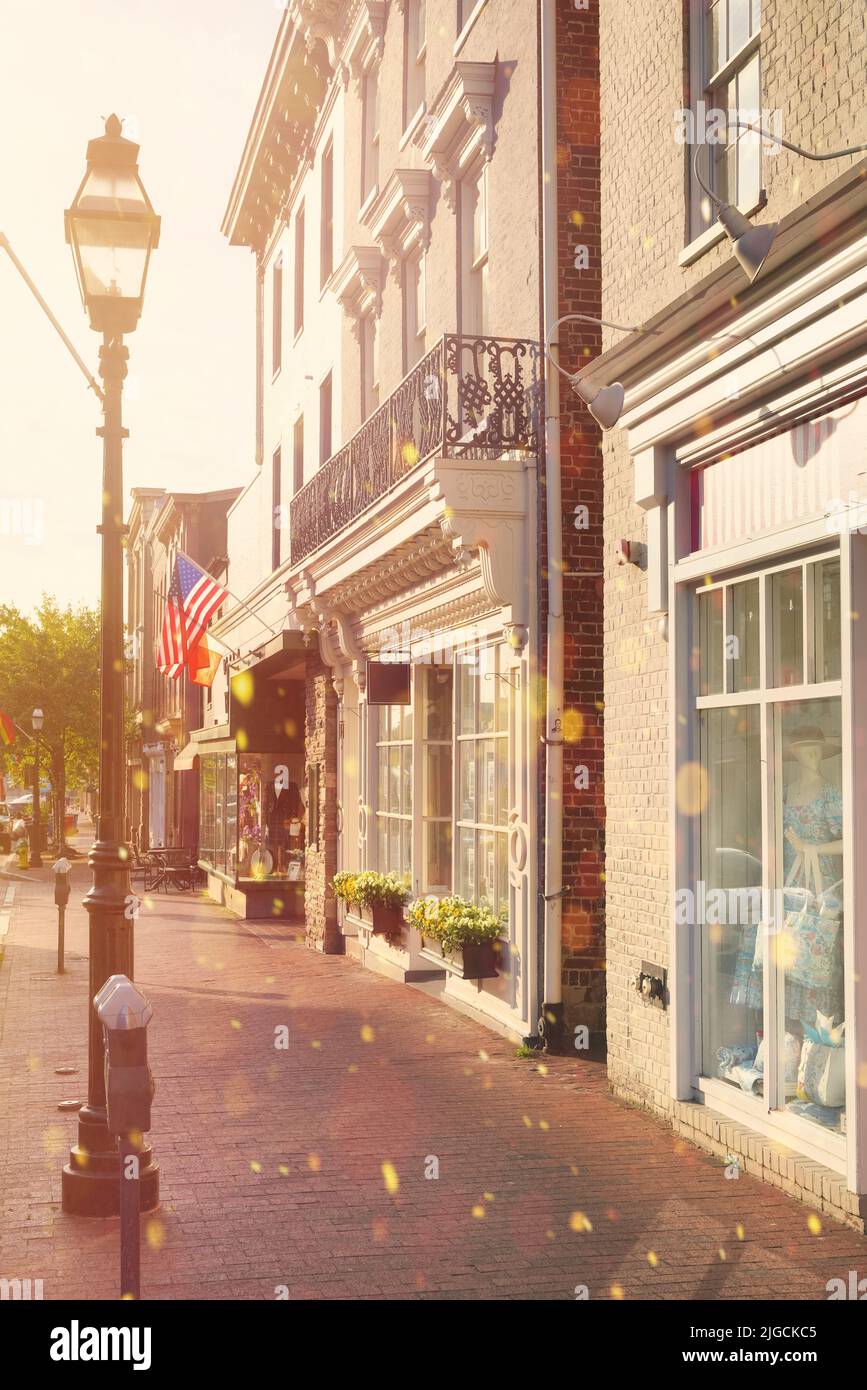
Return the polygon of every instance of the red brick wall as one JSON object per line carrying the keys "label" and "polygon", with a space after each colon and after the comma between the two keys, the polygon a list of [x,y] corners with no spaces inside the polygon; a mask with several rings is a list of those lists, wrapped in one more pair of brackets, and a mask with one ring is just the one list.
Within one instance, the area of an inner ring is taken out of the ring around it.
{"label": "red brick wall", "polygon": [[[603,1031],[605,994],[603,701],[602,526],[602,466],[599,428],[561,376],[561,450],[565,624],[564,817],[563,981],[567,1028],[584,1022],[594,1031]],[[597,317],[601,315],[601,260],[599,110],[599,0],[589,0],[588,10],[577,9],[573,0],[558,0],[558,168],[560,314],[581,313]],[[565,369],[574,370],[601,351],[600,329],[594,324],[569,323],[560,334],[560,360]],[[586,245],[588,268],[576,267],[576,251]],[[587,768],[587,789],[575,785],[576,769]],[[585,519],[575,508],[586,507],[586,526],[575,524]]]}

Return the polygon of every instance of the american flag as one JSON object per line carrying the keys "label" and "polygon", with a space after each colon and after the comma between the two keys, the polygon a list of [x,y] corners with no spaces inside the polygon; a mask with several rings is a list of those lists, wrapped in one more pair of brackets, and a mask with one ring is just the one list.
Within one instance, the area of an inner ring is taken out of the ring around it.
{"label": "american flag", "polygon": [[164,612],[162,628],[157,653],[157,670],[176,680],[182,673],[189,654],[195,650],[212,614],[229,595],[229,591],[180,551],[177,557]]}

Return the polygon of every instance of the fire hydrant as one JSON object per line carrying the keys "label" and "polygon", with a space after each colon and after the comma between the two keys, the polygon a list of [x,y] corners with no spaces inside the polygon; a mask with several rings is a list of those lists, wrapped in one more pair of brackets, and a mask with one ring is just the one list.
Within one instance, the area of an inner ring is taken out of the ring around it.
{"label": "fire hydrant", "polygon": [[29,860],[29,846],[27,840],[19,840],[16,847],[17,859],[18,867],[24,869],[28,868]]}

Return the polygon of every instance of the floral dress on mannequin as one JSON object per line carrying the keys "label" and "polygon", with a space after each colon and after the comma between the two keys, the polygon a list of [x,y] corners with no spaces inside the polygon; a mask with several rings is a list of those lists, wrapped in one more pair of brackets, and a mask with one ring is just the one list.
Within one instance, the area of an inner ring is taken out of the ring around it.
{"label": "floral dress on mannequin", "polygon": [[[783,809],[783,829],[809,845],[822,845],[840,840],[843,828],[843,806],[841,790],[828,782],[824,782],[813,799],[803,805],[793,804],[786,797]],[[787,1021],[814,1026],[817,1012],[841,1019],[843,1011],[842,929],[839,933],[827,985],[810,988],[787,975],[785,985],[785,1017]],[[755,962],[756,927],[746,928],[737,960],[731,998],[732,1003],[761,1011],[763,1006],[762,965]],[[826,903],[842,908],[842,885],[838,881],[842,872],[841,855],[819,854],[818,859]],[[786,833],[783,837],[785,878],[789,875],[798,856]],[[784,895],[784,905],[788,910],[793,905],[788,895]]]}

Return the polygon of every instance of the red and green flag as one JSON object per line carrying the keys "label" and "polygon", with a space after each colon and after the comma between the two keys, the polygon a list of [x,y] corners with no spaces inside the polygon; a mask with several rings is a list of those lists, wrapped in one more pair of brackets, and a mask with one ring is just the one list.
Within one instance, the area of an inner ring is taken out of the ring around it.
{"label": "red and green flag", "polygon": [[13,744],[15,740],[15,727],[12,718],[8,715],[0,711],[0,745],[9,746]]}

